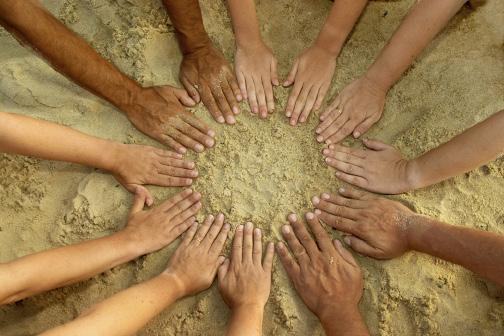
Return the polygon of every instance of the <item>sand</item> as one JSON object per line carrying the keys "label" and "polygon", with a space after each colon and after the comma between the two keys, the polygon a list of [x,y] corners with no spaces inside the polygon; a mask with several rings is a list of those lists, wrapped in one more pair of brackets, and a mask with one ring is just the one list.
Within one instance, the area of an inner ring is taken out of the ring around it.
{"label": "sand", "polygon": [[[411,158],[441,143],[475,123],[504,108],[504,4],[497,0],[488,0],[475,10],[464,8],[416,62],[389,94],[383,118],[368,134],[396,146]],[[288,91],[280,87],[275,92],[278,109],[267,122],[252,117],[245,105],[236,127],[220,126],[210,120],[204,108],[199,105],[194,111],[209,121],[218,132],[217,147],[195,158],[201,176],[194,187],[204,195],[202,215],[218,211],[224,212],[233,226],[250,219],[262,228],[269,239],[275,239],[288,211],[302,213],[310,209],[310,196],[325,191],[335,191],[340,183],[322,161],[321,148],[314,140],[315,116],[305,125],[292,128],[280,112],[285,105]],[[0,161],[0,263],[34,252],[109,234],[123,226],[132,198],[111,176],[101,171],[72,164],[49,162],[2,154]],[[458,266],[419,253],[409,253],[399,259],[383,262],[357,256],[365,275],[365,291],[360,308],[373,335],[502,335],[504,331],[504,302],[496,297],[500,290]],[[144,85],[177,84],[178,67],[181,57],[168,19],[159,1],[122,0],[52,1],[42,2],[72,29],[89,41],[100,53]],[[145,143],[160,146],[134,129],[123,115],[112,107],[61,76],[30,51],[22,47],[4,29],[0,31],[0,109],[61,123],[90,134],[128,143]],[[53,291],[0,308],[0,336],[31,335],[73,319],[87,307],[161,271],[176,244],[75,285]],[[469,173],[425,189],[395,197],[421,213],[455,224],[504,234],[504,159],[499,159]],[[257,2],[263,36],[278,57],[281,76],[285,76],[295,55],[313,40],[331,4],[326,0],[303,1],[278,0]],[[339,58],[330,97],[365,70],[393,32],[413,1],[371,1]],[[176,303],[149,324],[139,335],[221,335],[230,314],[214,286],[210,290]],[[276,260],[273,277],[273,288],[266,310],[264,335],[321,335],[322,330],[315,317],[306,309],[293,290],[280,264]],[[206,27],[215,43],[229,59],[233,58],[235,44],[224,1],[201,0]],[[149,187],[158,202],[177,192],[176,188]]]}

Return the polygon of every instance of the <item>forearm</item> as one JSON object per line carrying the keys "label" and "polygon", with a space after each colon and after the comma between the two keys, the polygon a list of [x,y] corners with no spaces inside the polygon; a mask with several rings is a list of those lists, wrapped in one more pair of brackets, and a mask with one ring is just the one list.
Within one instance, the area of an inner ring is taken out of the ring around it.
{"label": "forearm", "polygon": [[105,99],[120,109],[126,111],[133,102],[134,97],[140,90],[140,86],[122,73],[98,54],[81,38],[67,28],[53,16],[35,0],[20,1],[10,0],[0,1],[0,23],[23,42],[28,44],[35,50],[40,53],[60,72],[64,74],[83,87]]}
{"label": "forearm", "polygon": [[504,241],[504,236],[493,233],[446,224],[430,218],[418,215],[415,215],[408,219],[408,238],[410,248],[419,252],[426,253],[439,258],[458,264],[500,285],[504,286]]}
{"label": "forearm", "polygon": [[116,154],[123,145],[118,143],[86,135],[70,128],[53,123],[18,115],[0,112],[0,152],[4,152],[29,156],[50,160],[65,161],[108,170],[112,170]]}
{"label": "forearm", "polygon": [[94,306],[70,323],[48,331],[42,334],[46,336],[67,335],[108,335],[112,336],[129,335],[133,335],[163,310],[182,296],[182,293],[179,286],[172,278],[164,273],[145,282],[129,288]]}
{"label": "forearm", "polygon": [[437,183],[451,177],[464,173],[480,166],[500,156],[504,151],[504,138],[501,133],[504,128],[504,110],[497,113],[480,123],[479,123],[445,143],[408,163],[408,175],[412,185],[412,189],[419,188]]}
{"label": "forearm", "polygon": [[254,0],[228,0],[229,9],[232,21],[237,47],[245,47],[250,44],[256,43],[261,41],[259,26],[257,18]]}
{"label": "forearm", "polygon": [[335,308],[333,313],[326,313],[319,316],[320,321],[327,336],[370,336],[366,325],[357,307],[347,312],[343,311],[342,307]]}
{"label": "forearm", "polygon": [[68,246],[45,251],[26,256],[5,264],[0,264],[0,300],[0,304],[11,303],[36,294],[83,280],[105,271],[113,267],[131,260],[142,254],[137,245],[132,242],[124,231],[122,231],[113,235]]}
{"label": "forearm", "polygon": [[237,308],[233,310],[232,315],[228,323],[226,334],[226,336],[255,336],[262,335],[263,311],[263,307],[250,306],[252,307],[243,307]]}
{"label": "forearm", "polygon": [[162,0],[166,8],[172,23],[176,31],[177,37],[183,54],[185,55],[206,47],[211,42],[204,28],[200,6],[198,0]]}
{"label": "forearm", "polygon": [[368,1],[366,0],[335,0],[333,5],[323,27],[320,32],[315,42],[315,44],[327,50],[336,57],[337,57],[344,43],[365,7]]}
{"label": "forearm", "polygon": [[421,1],[416,1],[409,13],[394,34],[388,43],[381,52],[374,63],[367,72],[367,77],[378,85],[383,89],[387,91],[395,84],[415,59],[430,42],[445,26],[448,22],[457,12],[467,0],[448,0],[444,1],[432,0],[423,0]]}

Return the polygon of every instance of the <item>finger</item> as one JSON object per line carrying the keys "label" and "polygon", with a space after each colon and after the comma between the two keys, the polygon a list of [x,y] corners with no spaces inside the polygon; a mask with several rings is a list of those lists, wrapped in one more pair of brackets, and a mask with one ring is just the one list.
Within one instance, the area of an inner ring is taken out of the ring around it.
{"label": "finger", "polygon": [[317,208],[321,207],[319,206],[325,207],[327,203],[330,203],[341,206],[356,209],[362,209],[367,207],[366,202],[356,199],[352,199],[340,196],[327,193],[322,193],[320,198],[315,195],[312,199],[312,204]]}
{"label": "finger", "polygon": [[246,83],[245,78],[242,72],[238,72],[240,73],[237,73],[238,84],[243,98],[247,100],[248,98]]}
{"label": "finger", "polygon": [[291,118],[290,123],[292,126],[296,125],[299,119],[301,112],[305,105],[306,104],[308,95],[312,89],[311,85],[310,87],[305,86],[306,84],[305,82],[301,91],[297,98]]}
{"label": "finger", "polygon": [[180,202],[188,197],[193,194],[193,190],[191,189],[186,189],[181,192],[173,196],[162,203],[161,204],[157,209],[161,211],[165,211],[173,207]]}
{"label": "finger", "polygon": [[197,103],[199,103],[201,98],[198,91],[188,78],[184,77],[186,76],[181,76],[181,82],[184,87],[187,91],[191,98]]}
{"label": "finger", "polygon": [[326,252],[332,251],[331,239],[327,233],[322,227],[317,216],[313,213],[309,212],[306,214],[306,218],[311,230],[315,237],[318,245],[321,251]]}
{"label": "finger", "polygon": [[257,99],[255,86],[254,83],[253,79],[250,77],[246,77],[246,83],[248,95],[248,100],[250,108],[252,113],[256,114],[259,112]]}
{"label": "finger", "polygon": [[390,149],[394,149],[394,147],[392,146],[377,140],[367,139],[369,138],[364,138],[363,141],[364,144],[367,148],[379,151]]}
{"label": "finger", "polygon": [[253,225],[250,221],[245,224],[244,230],[243,241],[243,249],[242,260],[248,262],[252,263],[253,238]]}
{"label": "finger", "polygon": [[267,118],[268,111],[266,103],[265,91],[264,90],[262,81],[260,77],[258,78],[253,78],[254,84],[256,91],[257,98],[258,104],[259,117],[263,118]]}
{"label": "finger", "polygon": [[204,151],[205,147],[210,148],[215,144],[215,140],[210,136],[202,132],[197,128],[188,123],[180,121],[180,124],[174,125],[178,130],[182,134],[178,137],[184,138],[179,140],[179,138],[175,137],[177,141],[181,142],[181,143],[197,152],[201,152]]}
{"label": "finger", "polygon": [[[202,133],[209,136],[210,137],[212,141],[210,142],[206,141],[204,142],[207,146],[212,147],[214,143],[215,132],[205,123],[191,113],[188,112],[181,115],[182,120],[197,129]],[[208,140],[208,137],[204,139]]]}
{"label": "finger", "polygon": [[228,272],[230,263],[229,259],[225,259],[223,263],[219,266],[218,271],[218,278],[219,282],[222,282],[226,276],[227,272]]}
{"label": "finger", "polygon": [[334,246],[342,258],[348,263],[356,267],[358,267],[358,265],[352,254],[346,249],[345,249],[340,241],[336,239],[336,240],[333,241]]}
{"label": "finger", "polygon": [[347,124],[349,120],[348,113],[344,111],[343,111],[339,117],[321,133],[317,139],[318,141],[319,137],[328,144],[334,143],[338,143],[338,142],[331,140],[333,139],[335,134],[339,133],[343,126]]}
{"label": "finger", "polygon": [[290,279],[296,279],[300,271],[300,267],[299,266],[293,257],[292,257],[287,248],[283,243],[284,242],[280,242],[275,246],[277,246],[277,250],[280,258],[280,260],[286,271]]}
{"label": "finger", "polygon": [[348,174],[341,171],[337,171],[335,174],[338,178],[345,182],[358,187],[365,189],[367,189],[368,183],[368,182],[365,178]]}
{"label": "finger", "polygon": [[179,160],[183,159],[183,155],[182,154],[167,150],[156,148],[154,148],[154,152],[158,155],[166,159],[179,159]]}
{"label": "finger", "polygon": [[186,187],[190,186],[193,182],[192,178],[174,177],[162,174],[157,174],[149,178],[149,183],[155,185],[167,187]]}
{"label": "finger", "polygon": [[133,203],[131,207],[130,213],[129,215],[131,216],[143,210],[145,203],[146,203],[149,196],[147,191],[145,188],[141,187],[137,187],[135,191],[135,193]]}
{"label": "finger", "polygon": [[356,120],[350,119],[341,127],[341,128],[329,137],[326,141],[327,144],[336,143],[338,143],[344,139],[344,138],[352,133],[358,123]]}
{"label": "finger", "polygon": [[317,96],[318,92],[319,89],[315,87],[312,87],[307,97],[306,103],[299,117],[299,122],[304,123],[307,119],[312,110],[315,103],[315,100]]}
{"label": "finger", "polygon": [[329,115],[336,109],[339,107],[340,107],[342,101],[340,95],[338,95],[330,105],[330,106],[326,108],[322,114],[320,116],[320,120],[322,121],[326,120]]}
{"label": "finger", "polygon": [[167,94],[169,93],[167,92],[173,92],[173,93],[182,104],[188,107],[192,107],[196,105],[196,101],[192,98],[191,97],[186,90],[177,88],[174,88],[170,86],[157,86],[157,91],[163,96]]}
{"label": "finger", "polygon": [[348,198],[350,198],[356,200],[364,200],[362,201],[369,200],[377,198],[373,194],[355,189],[356,188],[345,188],[341,187],[338,191],[340,194]]}
{"label": "finger", "polygon": [[174,125],[166,130],[166,133],[168,136],[184,146],[185,148],[189,148],[193,150],[198,153],[204,151],[205,148],[204,145],[196,141],[190,137],[185,134],[186,133],[190,134],[194,132],[198,133],[198,131],[187,124],[181,122],[180,124]]}
{"label": "finger", "polygon": [[182,245],[186,246],[190,244],[190,243],[193,239],[197,231],[199,225],[198,224],[198,223],[194,221],[191,225],[189,229],[189,230],[186,231],[183,237],[181,244]]}
{"label": "finger", "polygon": [[[292,213],[288,216],[288,220],[293,228],[295,235],[303,247],[307,252],[310,257],[315,256],[318,252],[318,248],[315,242],[302,221],[300,221],[296,215]],[[295,254],[297,257],[296,253]]]}
{"label": "finger", "polygon": [[274,86],[278,86],[279,84],[278,74],[277,69],[277,60],[275,59],[274,58],[270,65],[270,72],[271,82]]}
{"label": "finger", "polygon": [[363,240],[354,236],[347,236],[344,238],[344,242],[350,247],[357,252],[363,255],[372,257],[379,258],[380,254],[379,250],[373,247]]}
{"label": "finger", "polygon": [[293,254],[300,264],[309,263],[310,259],[305,249],[299,241],[293,231],[292,227],[289,225],[284,225],[282,228],[282,234],[286,241]]}
{"label": "finger", "polygon": [[273,242],[269,242],[266,249],[265,256],[263,262],[263,270],[269,274],[271,274],[273,259],[275,249],[274,246]]}
{"label": "finger", "polygon": [[186,220],[182,223],[177,225],[171,229],[170,234],[173,238],[174,239],[175,239],[186,232],[195,222],[197,225],[196,221],[196,217],[192,216]]}
{"label": "finger", "polygon": [[222,86],[218,87],[214,87],[212,92],[219,108],[224,117],[227,124],[235,124],[236,120],[233,114],[232,109],[233,105],[228,100],[227,95],[230,95],[234,101],[235,98],[229,90],[230,90],[228,86],[227,82],[222,84]]}
{"label": "finger", "polygon": [[239,102],[243,100],[243,97],[237,83],[236,79],[231,72],[229,72],[227,77],[227,81],[229,86],[231,89],[234,96],[233,100],[234,102],[234,107],[235,105],[236,109],[235,115],[239,113],[239,110],[237,106],[237,101]]}
{"label": "finger", "polygon": [[162,166],[167,167],[171,167],[184,169],[192,171],[194,171],[195,167],[195,163],[194,162],[181,159],[170,158],[160,157],[159,162]]}
{"label": "finger", "polygon": [[[228,81],[224,82],[223,83],[221,87],[224,94],[226,98],[228,104],[231,108],[232,113],[235,115],[239,114],[239,111],[237,99],[234,91],[230,84],[228,79]],[[232,123],[235,123],[236,121],[233,116],[232,121],[231,119],[227,120],[228,122],[233,121]],[[238,89],[238,93],[241,99],[241,97],[242,97]]]}
{"label": "finger", "polygon": [[370,129],[372,125],[374,125],[378,120],[372,117],[370,117],[366,119],[361,123],[356,126],[354,132],[353,130],[353,134],[354,138],[359,138],[359,137]]}
{"label": "finger", "polygon": [[354,234],[358,234],[358,228],[354,220],[349,219],[328,213],[318,209],[314,211],[320,219],[325,223],[335,229],[345,233]]}
{"label": "finger", "polygon": [[202,93],[202,100],[204,104],[207,108],[215,120],[219,123],[224,123],[225,121],[224,117],[218,106],[216,101],[209,87],[205,85],[201,87]]}
{"label": "finger", "polygon": [[164,165],[160,165],[157,169],[157,173],[160,174],[175,177],[183,177],[194,178],[198,176],[198,175],[197,171],[190,169],[178,168]]}
{"label": "finger", "polygon": [[253,231],[253,245],[252,260],[254,264],[258,266],[261,265],[262,259],[262,234],[261,229],[257,228],[256,227]]}
{"label": "finger", "polygon": [[299,96],[303,87],[302,83],[298,82],[296,82],[291,91],[288,99],[286,108],[285,113],[286,116],[290,118],[293,114],[293,112],[297,103],[298,99]]}
{"label": "finger", "polygon": [[[323,154],[340,160],[346,162],[353,163],[360,166],[364,166],[364,160],[367,154],[365,150],[344,146],[340,144],[331,144],[329,147],[324,149]],[[356,160],[360,158],[362,160]]]}
{"label": "finger", "polygon": [[210,247],[210,252],[215,254],[219,254],[221,253],[225,243],[227,239],[228,233],[230,229],[230,225],[226,222],[222,227],[220,231]]}
{"label": "finger", "polygon": [[268,109],[268,113],[272,113],[275,108],[274,96],[273,91],[273,87],[271,83],[271,79],[269,78],[264,78],[263,77],[262,82],[264,89],[266,98],[266,102]]}
{"label": "finger", "polygon": [[362,167],[352,164],[344,162],[330,158],[325,158],[325,162],[330,166],[336,169],[341,172],[345,173],[349,175],[358,176],[363,178],[366,179],[367,173]]}
{"label": "finger", "polygon": [[317,98],[314,104],[314,110],[319,110],[323,102],[329,88],[329,85],[322,85],[318,93]]}
{"label": "finger", "polygon": [[224,215],[220,212],[216,217],[216,218],[212,225],[210,226],[208,231],[204,237],[203,244],[204,244],[210,248],[221,230],[224,224]]}
{"label": "finger", "polygon": [[215,219],[213,215],[208,215],[204,221],[202,225],[201,224],[196,234],[194,239],[197,244],[201,244],[204,240],[211,226]]}
{"label": "finger", "polygon": [[[354,220],[358,218],[359,211],[355,209],[361,209],[364,205],[359,205],[359,207],[353,208],[348,207],[345,205],[341,205],[337,204],[335,199],[329,201],[326,196],[329,194],[324,194],[320,197],[323,198],[319,200],[318,204],[315,205],[316,208],[334,215]],[[344,203],[352,202],[350,200]],[[342,203],[341,201],[338,203]]]}
{"label": "finger", "polygon": [[299,62],[298,59],[296,59],[292,68],[288,75],[287,79],[284,81],[283,86],[286,87],[290,86],[294,82],[298,69]]}
{"label": "finger", "polygon": [[191,217],[196,215],[198,213],[202,206],[201,202],[197,201],[199,202],[194,203],[192,206],[185,210],[180,213],[171,219],[170,221],[175,224],[184,222],[185,221]]}
{"label": "finger", "polygon": [[187,149],[180,143],[173,138],[167,135],[163,134],[162,133],[161,138],[162,142],[169,146],[169,147],[173,149],[177,152],[181,154],[185,154],[187,151]]}
{"label": "finger", "polygon": [[166,212],[166,216],[170,219],[189,208],[190,207],[201,199],[201,194],[197,192],[193,192],[188,196],[181,200],[177,203],[169,207],[165,205],[161,205],[161,209],[165,212]]}
{"label": "finger", "polygon": [[231,262],[240,264],[242,262],[243,238],[243,233],[244,227],[243,225],[239,225],[236,230],[235,233],[233,241],[232,252]]}

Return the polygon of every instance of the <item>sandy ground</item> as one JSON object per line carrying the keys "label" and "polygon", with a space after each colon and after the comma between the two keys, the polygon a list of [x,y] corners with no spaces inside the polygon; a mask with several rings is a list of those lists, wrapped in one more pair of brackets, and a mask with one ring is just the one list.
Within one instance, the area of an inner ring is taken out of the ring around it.
{"label": "sandy ground", "polygon": [[[412,157],[438,145],[452,136],[504,107],[504,2],[490,0],[475,10],[463,9],[389,94],[383,119],[371,130],[370,135],[393,144]],[[291,129],[279,111],[267,122],[251,117],[245,108],[236,127],[212,125],[218,130],[218,146],[195,159],[201,174],[194,187],[204,194],[204,214],[222,210],[234,226],[250,219],[264,229],[268,237],[275,239],[288,211],[304,212],[310,209],[310,197],[316,193],[336,190],[340,183],[322,162],[319,145],[313,139],[316,118],[312,117],[307,125]],[[111,176],[96,170],[75,165],[1,155],[0,163],[0,263],[37,251],[108,234],[123,226],[132,198]],[[410,253],[396,260],[384,262],[357,257],[364,270],[366,287],[360,307],[373,335],[502,335],[504,331],[504,302],[496,298],[494,288],[461,267],[417,253]],[[171,26],[159,1],[122,0],[62,1],[42,1],[58,17],[87,40],[102,54],[144,85],[177,84],[180,56]],[[58,74],[43,61],[21,46],[5,30],[0,30],[0,109],[58,122],[91,134],[130,143],[155,143],[135,130],[119,112]],[[175,244],[159,252],[149,255],[78,284],[46,293],[0,309],[0,336],[31,335],[70,320],[90,305],[161,271]],[[397,197],[419,212],[454,224],[504,233],[504,160],[500,159],[472,172],[429,188]],[[327,1],[259,1],[258,8],[263,35],[278,57],[282,76],[286,74],[293,59],[316,35],[331,4]],[[364,71],[399,23],[413,1],[371,1],[339,59],[331,95]],[[142,331],[139,335],[221,335],[229,314],[214,285],[210,290],[179,302],[165,311]],[[266,312],[264,330],[266,335],[322,335],[319,323],[296,296],[280,264],[276,261],[271,295]],[[224,1],[202,0],[205,23],[213,40],[229,59],[233,58],[234,41]],[[158,202],[175,193],[176,189],[151,187]],[[276,89],[277,105],[284,108],[288,90]],[[208,117],[203,107],[199,106],[195,113]]]}

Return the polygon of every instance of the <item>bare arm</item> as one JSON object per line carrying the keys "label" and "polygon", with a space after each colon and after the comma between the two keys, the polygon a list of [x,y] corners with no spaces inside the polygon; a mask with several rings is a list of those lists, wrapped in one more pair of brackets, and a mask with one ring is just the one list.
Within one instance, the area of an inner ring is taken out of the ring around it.
{"label": "bare arm", "polygon": [[224,259],[220,254],[224,245],[230,225],[224,225],[224,216],[220,215],[214,222],[214,216],[209,216],[203,225],[193,224],[170,259],[167,269],[158,276],[123,291],[96,305],[73,321],[41,334],[47,336],[70,335],[103,335],[118,336],[134,334],[163,310],[178,299],[188,295],[193,295],[210,287],[215,277],[217,269]]}

